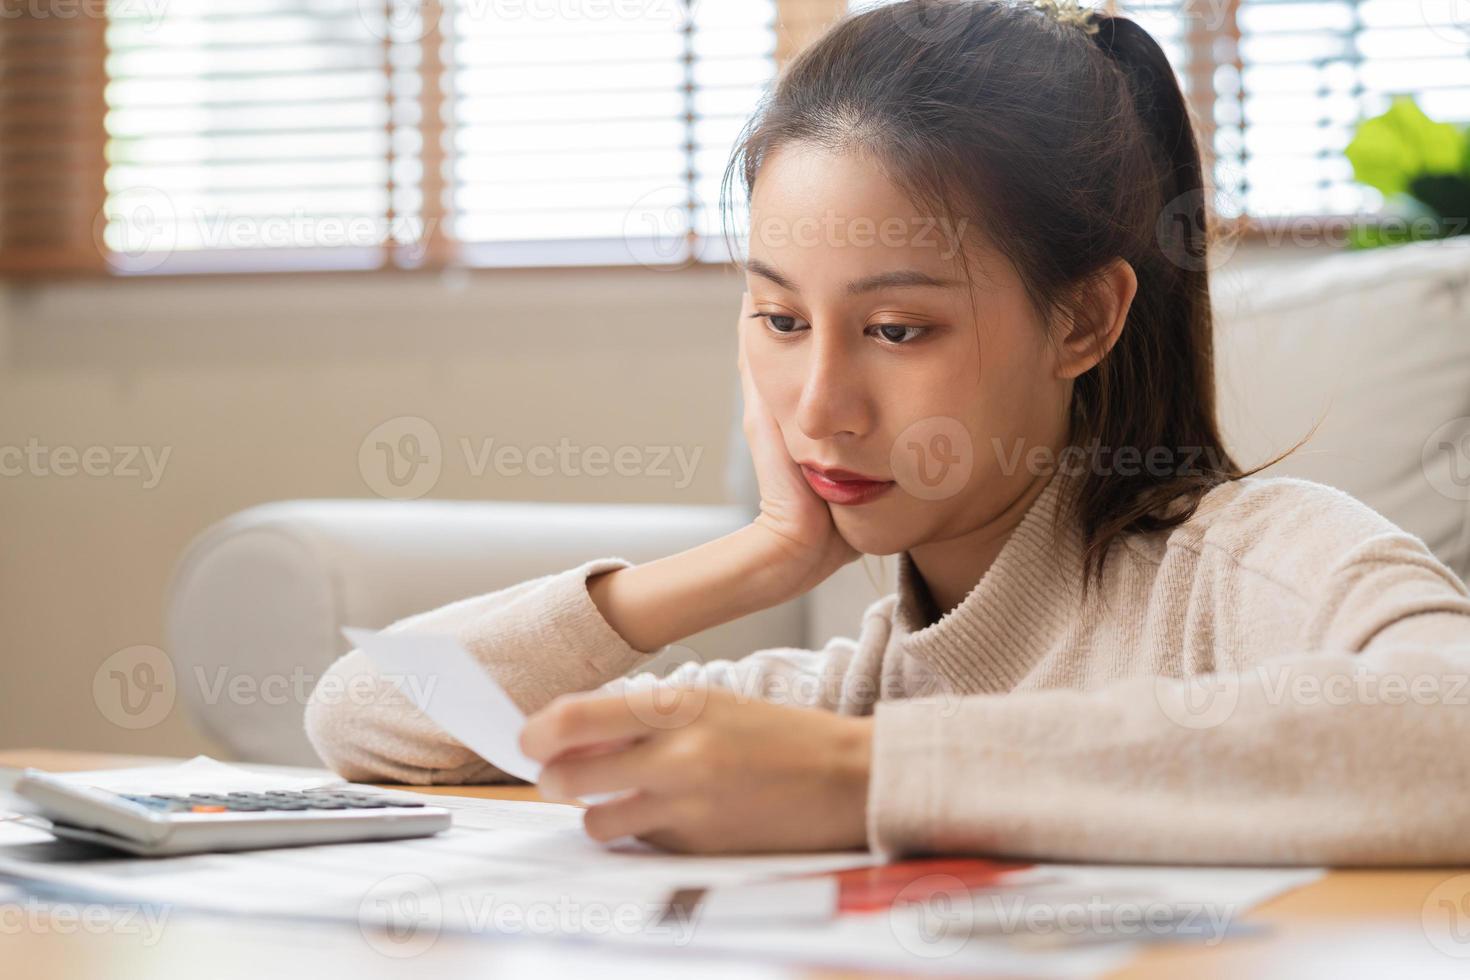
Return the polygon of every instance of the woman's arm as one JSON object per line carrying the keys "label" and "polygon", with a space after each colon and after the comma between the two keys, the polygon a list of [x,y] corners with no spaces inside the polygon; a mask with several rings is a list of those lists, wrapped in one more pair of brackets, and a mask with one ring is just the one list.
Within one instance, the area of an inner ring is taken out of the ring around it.
{"label": "woman's arm", "polygon": [[715,540],[653,562],[597,573],[587,579],[587,590],[605,620],[634,650],[650,653],[694,634],[775,605],[802,594],[801,573],[785,560],[784,543],[764,525],[752,524]]}
{"label": "woman's arm", "polygon": [[1462,815],[1470,808],[1470,707],[1470,604],[1464,587],[1430,558],[1391,559],[1377,542],[1355,562],[1324,575],[1323,596],[1349,597],[1348,606],[1316,619],[1333,645],[1261,661],[1246,668],[1189,679],[1140,677],[1091,691],[1071,690],[882,702],[875,709],[868,833],[871,848],[886,855],[962,851],[1070,860],[1244,864],[1367,865],[1460,863],[1470,859]]}
{"label": "woman's arm", "polygon": [[[638,567],[618,557],[599,558],[567,570],[454,603],[393,623],[388,629],[454,634],[528,716],[561,694],[591,690],[623,676],[647,656],[646,651],[788,599],[795,578],[781,574],[786,565],[764,529],[751,525],[708,543]],[[505,781],[510,778],[439,729],[402,694],[392,680],[379,675],[367,655],[353,650],[331,665],[314,688],[305,710],[306,735],[328,766],[351,780],[388,780],[419,784]],[[633,644],[605,617],[589,592],[589,581],[621,628],[631,631]]]}

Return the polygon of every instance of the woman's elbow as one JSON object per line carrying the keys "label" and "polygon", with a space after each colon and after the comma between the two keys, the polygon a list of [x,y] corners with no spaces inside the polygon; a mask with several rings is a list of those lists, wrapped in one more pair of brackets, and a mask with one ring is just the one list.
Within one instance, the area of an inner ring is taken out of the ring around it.
{"label": "woman's elbow", "polygon": [[499,772],[436,726],[391,681],[378,675],[360,652],[354,651],[337,660],[321,677],[308,698],[303,719],[305,734],[324,765],[351,782],[386,782],[422,785],[483,781]]}

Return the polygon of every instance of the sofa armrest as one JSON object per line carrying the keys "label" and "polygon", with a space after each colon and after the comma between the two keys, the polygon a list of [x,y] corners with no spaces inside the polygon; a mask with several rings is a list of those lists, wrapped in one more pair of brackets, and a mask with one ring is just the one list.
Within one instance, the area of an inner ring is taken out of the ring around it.
{"label": "sofa armrest", "polygon": [[[167,637],[179,696],[200,728],[243,761],[319,765],[304,733],[302,719],[307,696],[326,667],[349,647],[338,631],[341,625],[380,627],[410,614],[570,567],[593,557],[609,555],[640,562],[678,552],[736,530],[750,519],[743,507],[495,502],[320,500],[274,503],[243,511],[208,529],[193,542],[175,571],[168,598]],[[673,651],[702,659],[737,658],[759,648],[800,644],[804,637],[804,609],[801,599],[687,638]]]}

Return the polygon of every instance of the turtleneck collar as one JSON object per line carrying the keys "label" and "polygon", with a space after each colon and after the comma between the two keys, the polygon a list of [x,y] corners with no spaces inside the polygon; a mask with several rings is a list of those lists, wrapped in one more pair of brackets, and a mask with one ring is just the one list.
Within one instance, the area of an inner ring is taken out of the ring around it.
{"label": "turtleneck collar", "polygon": [[1058,470],[1028,508],[988,570],[956,607],[931,624],[925,610],[933,608],[932,600],[908,551],[900,553],[893,630],[902,649],[943,676],[957,691],[980,692],[1007,692],[1023,677],[1036,660],[1074,621],[1081,598],[1083,544],[1080,526],[1071,507],[1081,478]]}

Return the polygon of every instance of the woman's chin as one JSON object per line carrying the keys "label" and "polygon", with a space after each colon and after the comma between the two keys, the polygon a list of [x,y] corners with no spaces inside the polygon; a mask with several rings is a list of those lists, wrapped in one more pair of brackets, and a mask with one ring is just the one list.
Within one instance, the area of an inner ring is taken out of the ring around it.
{"label": "woman's chin", "polygon": [[890,522],[834,513],[834,523],[842,537],[854,548],[862,554],[878,556],[896,554],[904,550],[912,544],[911,536],[894,527]]}

